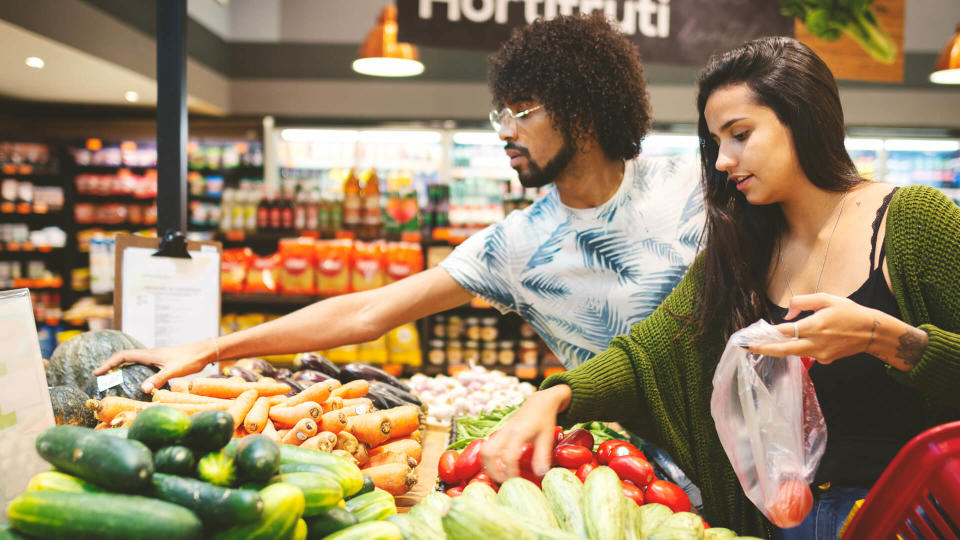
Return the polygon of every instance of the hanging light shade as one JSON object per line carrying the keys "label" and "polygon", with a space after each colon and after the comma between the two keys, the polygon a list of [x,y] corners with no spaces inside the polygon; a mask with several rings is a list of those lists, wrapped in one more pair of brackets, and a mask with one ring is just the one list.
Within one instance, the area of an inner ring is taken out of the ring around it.
{"label": "hanging light shade", "polygon": [[393,5],[388,5],[382,11],[375,26],[367,36],[359,51],[358,57],[352,64],[354,71],[367,75],[389,77],[399,77],[416,76],[424,71],[424,66],[419,60],[419,55],[416,47],[408,43],[397,43],[397,36],[398,29],[397,20],[397,8]]}
{"label": "hanging light shade", "polygon": [[960,24],[958,24],[956,32],[948,42],[939,57],[935,66],[935,70],[930,74],[930,81],[939,84],[960,84]]}

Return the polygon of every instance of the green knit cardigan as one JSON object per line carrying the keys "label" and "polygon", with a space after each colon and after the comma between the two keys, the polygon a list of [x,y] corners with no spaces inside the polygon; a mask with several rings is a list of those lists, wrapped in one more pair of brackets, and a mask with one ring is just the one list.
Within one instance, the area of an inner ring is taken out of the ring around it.
{"label": "green knit cardigan", "polygon": [[[713,373],[726,344],[717,325],[698,340],[694,338],[695,325],[679,318],[690,316],[696,308],[704,280],[704,265],[702,256],[696,260],[676,288],[649,318],[633,326],[628,335],[616,337],[605,351],[575,369],[547,378],[540,389],[567,383],[572,389],[572,401],[558,420],[564,425],[590,420],[615,421],[665,449],[701,490],[704,502],[704,517],[711,525],[729,527],[741,534],[763,536],[773,529],[745,495],[718,438],[710,408]],[[920,361],[907,373],[891,369],[889,374],[904,384],[919,387],[930,402],[946,407],[956,419],[960,410],[960,208],[938,191],[924,186],[912,186],[899,189],[892,198],[887,217],[885,246],[893,290],[904,321],[928,333],[929,343]]]}

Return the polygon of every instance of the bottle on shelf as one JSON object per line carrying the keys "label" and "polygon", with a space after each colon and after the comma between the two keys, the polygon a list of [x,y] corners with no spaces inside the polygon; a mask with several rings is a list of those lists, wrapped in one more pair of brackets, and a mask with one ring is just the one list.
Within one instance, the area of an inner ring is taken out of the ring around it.
{"label": "bottle on shelf", "polygon": [[295,229],[295,217],[296,207],[293,187],[288,185],[283,188],[283,196],[280,205],[280,211],[281,217],[280,230],[285,234],[291,234]]}
{"label": "bottle on shelf", "polygon": [[362,224],[363,214],[363,201],[360,189],[360,183],[355,173],[354,169],[351,168],[344,182],[343,189],[343,203],[342,228],[359,235]]}
{"label": "bottle on shelf", "polygon": [[273,232],[281,231],[282,221],[282,205],[277,192],[275,189],[270,189],[267,193],[269,213],[269,218],[268,231]]}
{"label": "bottle on shelf", "polygon": [[370,239],[382,238],[383,234],[383,222],[381,212],[381,208],[379,180],[375,170],[371,169],[364,184],[362,192],[363,206],[363,222],[360,236]]}

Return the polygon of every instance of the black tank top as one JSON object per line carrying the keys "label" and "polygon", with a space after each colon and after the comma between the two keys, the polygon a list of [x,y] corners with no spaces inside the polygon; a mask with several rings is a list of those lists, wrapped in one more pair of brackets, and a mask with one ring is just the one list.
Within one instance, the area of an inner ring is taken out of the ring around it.
{"label": "black tank top", "polygon": [[[814,481],[817,485],[830,481],[832,486],[871,487],[902,446],[930,425],[924,411],[924,401],[920,392],[897,383],[887,373],[886,364],[872,355],[861,353],[839,359],[828,365],[815,363],[809,370],[827,426],[827,446]],[[861,305],[879,310],[901,319],[895,297],[888,288],[882,271],[885,249],[881,244],[878,266],[873,265],[880,223],[892,196],[893,191],[884,198],[873,225],[872,246],[870,257],[870,272],[866,281],[847,298]],[[773,324],[782,323],[788,310],[772,303],[767,299]],[[812,312],[802,312],[795,320],[809,316]]]}

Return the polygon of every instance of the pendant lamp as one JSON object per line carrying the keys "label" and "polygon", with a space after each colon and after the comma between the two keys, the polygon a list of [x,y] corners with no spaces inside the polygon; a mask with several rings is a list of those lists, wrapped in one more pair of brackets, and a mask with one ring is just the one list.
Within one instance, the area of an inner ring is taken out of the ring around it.
{"label": "pendant lamp", "polygon": [[960,84],[960,24],[958,24],[955,35],[949,40],[938,59],[934,70],[929,77],[931,82],[939,84]]}
{"label": "pendant lamp", "polygon": [[408,43],[397,43],[397,36],[398,29],[397,20],[397,8],[393,5],[388,5],[382,10],[375,26],[367,36],[359,51],[358,57],[352,65],[354,71],[366,75],[388,77],[405,77],[418,75],[424,71],[424,66],[419,60],[419,55],[416,47]]}

